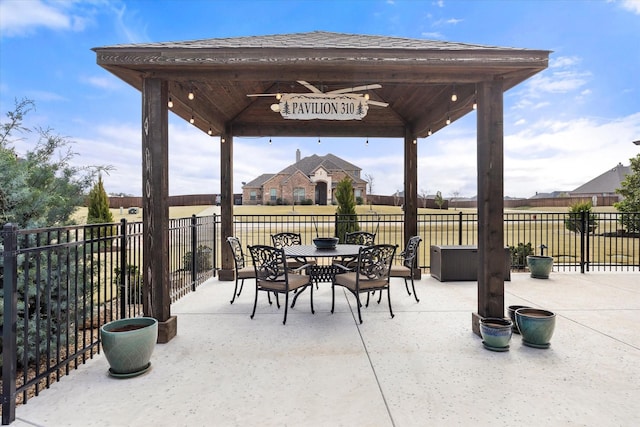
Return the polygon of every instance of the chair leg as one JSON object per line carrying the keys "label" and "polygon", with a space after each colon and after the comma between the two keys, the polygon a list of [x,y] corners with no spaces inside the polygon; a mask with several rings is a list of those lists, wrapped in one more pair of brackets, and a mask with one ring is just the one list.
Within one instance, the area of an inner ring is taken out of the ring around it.
{"label": "chair leg", "polygon": [[416,302],[417,302],[421,301],[418,299],[414,284],[414,280],[412,276],[411,278],[411,283],[413,291],[414,299],[415,297]]}
{"label": "chair leg", "polygon": [[310,293],[310,301],[312,314],[315,314],[313,302],[313,293],[314,289],[313,282],[311,282],[309,286],[311,290]]}
{"label": "chair leg", "polygon": [[332,281],[331,290],[332,288],[332,302],[331,311],[332,315],[334,313],[335,299],[335,285]]}
{"label": "chair leg", "polygon": [[272,305],[271,294],[271,292],[267,292],[268,300],[268,302],[271,306]]}
{"label": "chair leg", "polygon": [[[360,324],[362,324],[361,310],[360,306],[361,307],[360,301],[359,294],[358,292],[355,292],[356,302],[358,314],[358,316]],[[366,294],[369,295],[369,293]]]}
{"label": "chair leg", "polygon": [[238,291],[236,296],[238,296],[239,297],[243,289],[244,284],[244,280],[246,279],[241,279],[240,285],[240,289]]}
{"label": "chair leg", "polygon": [[288,291],[285,295],[285,308],[283,324],[284,325],[286,324],[288,309],[288,301],[289,293]]}
{"label": "chair leg", "polygon": [[256,289],[254,303],[253,311],[250,317],[252,320],[255,314],[257,304],[258,296],[258,286],[256,282]]}
{"label": "chair leg", "polygon": [[[387,286],[388,299],[388,303],[391,316],[392,319],[394,316],[392,309],[391,303],[390,292],[390,286]],[[382,292],[381,290],[380,292]]]}
{"label": "chair leg", "polygon": [[[405,283],[405,287],[408,294],[411,295],[411,291],[409,289],[407,279],[406,277],[403,277]],[[412,282],[413,284],[413,280],[412,278]]]}
{"label": "chair leg", "polygon": [[[236,293],[238,289],[238,278],[236,277],[234,290],[232,300],[231,299],[230,304],[234,304],[232,303],[234,302],[236,297]],[[239,297],[239,292],[238,295]]]}

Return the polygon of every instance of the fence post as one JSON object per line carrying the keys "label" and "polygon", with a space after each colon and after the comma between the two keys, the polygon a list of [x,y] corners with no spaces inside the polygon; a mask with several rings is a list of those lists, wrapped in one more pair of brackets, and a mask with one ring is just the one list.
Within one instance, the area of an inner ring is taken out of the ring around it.
{"label": "fence post", "polygon": [[191,228],[192,232],[191,239],[191,248],[192,258],[191,267],[192,265],[191,274],[191,283],[192,291],[196,291],[197,272],[198,268],[197,263],[198,259],[197,254],[197,218],[194,213],[191,218]]}
{"label": "fence post", "polygon": [[462,211],[460,211],[458,217],[459,215],[458,222],[458,245],[462,245],[462,238],[463,234],[462,230],[463,222],[463,215]]}
{"label": "fence post", "polygon": [[587,258],[585,258],[585,254],[588,258],[588,253],[585,252],[585,235],[586,223],[585,218],[587,212],[581,210],[580,227],[580,251],[581,263],[580,261],[581,269],[581,273],[585,273],[585,267],[586,265],[588,270],[587,262]]}
{"label": "fence post", "polygon": [[212,246],[213,248],[213,277],[216,277],[218,269],[217,268],[217,253],[218,249],[217,244],[217,214],[213,212],[213,226],[212,224],[213,230],[212,234],[213,236]]}
{"label": "fence post", "polygon": [[2,424],[7,425],[15,421],[16,397],[17,353],[17,226],[12,224],[5,224],[2,231],[4,244],[3,261],[3,284],[4,308],[2,333],[3,343],[2,388]]}
{"label": "fence post", "polygon": [[120,244],[120,284],[119,282],[120,290],[120,319],[126,318],[126,310],[127,302],[130,298],[131,292],[127,292],[127,288],[130,286],[129,279],[129,267],[127,264],[127,223],[126,218],[121,218],[121,228],[120,233],[121,237]]}

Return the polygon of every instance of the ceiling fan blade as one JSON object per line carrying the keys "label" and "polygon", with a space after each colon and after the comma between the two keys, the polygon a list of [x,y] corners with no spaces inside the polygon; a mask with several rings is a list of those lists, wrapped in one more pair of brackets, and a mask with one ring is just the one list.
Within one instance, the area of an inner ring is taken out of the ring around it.
{"label": "ceiling fan blade", "polygon": [[340,89],[328,92],[327,93],[333,94],[337,94],[355,92],[366,90],[380,89],[383,86],[379,84],[371,84],[369,85],[365,85],[348,88]]}
{"label": "ceiling fan blade", "polygon": [[387,107],[389,104],[385,102],[376,101],[370,100],[369,101],[368,99],[367,104],[382,107]]}
{"label": "ceiling fan blade", "polygon": [[305,81],[298,81],[298,83],[304,86],[309,90],[314,93],[323,93],[322,91],[311,84]]}

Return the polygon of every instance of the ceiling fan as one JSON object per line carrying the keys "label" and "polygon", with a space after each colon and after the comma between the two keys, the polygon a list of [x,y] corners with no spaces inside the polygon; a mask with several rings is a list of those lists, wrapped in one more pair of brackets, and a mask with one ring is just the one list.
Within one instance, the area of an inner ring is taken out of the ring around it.
{"label": "ceiling fan", "polygon": [[[363,91],[377,89],[383,86],[379,84],[372,84],[353,87],[340,89],[327,92],[324,92],[315,86],[305,81],[297,81],[297,82],[308,89],[311,93],[334,95],[358,92]],[[277,93],[249,94],[246,95],[249,97],[255,97],[272,96],[279,100],[282,97],[283,93],[279,92]],[[367,100],[367,104],[382,107],[387,107],[389,104],[385,102],[370,100],[368,94],[364,94],[365,99]]]}

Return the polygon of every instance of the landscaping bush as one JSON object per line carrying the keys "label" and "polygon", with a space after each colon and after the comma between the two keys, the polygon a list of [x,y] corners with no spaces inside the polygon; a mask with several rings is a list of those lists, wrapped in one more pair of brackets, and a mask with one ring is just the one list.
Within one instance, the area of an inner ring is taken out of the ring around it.
{"label": "landscaping bush", "polygon": [[594,231],[597,227],[597,216],[592,213],[592,206],[591,202],[579,202],[574,204],[570,207],[568,216],[565,220],[565,228],[570,231],[578,233],[583,231],[583,215],[586,215],[586,220],[587,232],[590,233]]}

